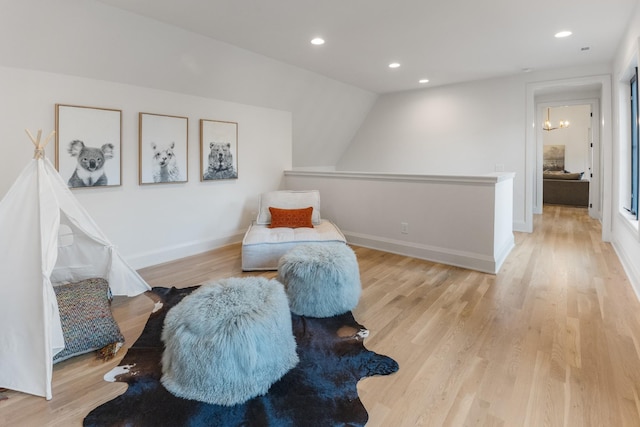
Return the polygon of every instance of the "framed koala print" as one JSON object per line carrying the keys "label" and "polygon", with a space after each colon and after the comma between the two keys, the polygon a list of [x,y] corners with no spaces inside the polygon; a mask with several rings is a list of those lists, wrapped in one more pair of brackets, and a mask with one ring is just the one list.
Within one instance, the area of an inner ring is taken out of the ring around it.
{"label": "framed koala print", "polygon": [[208,181],[230,179],[238,179],[237,147],[238,139],[238,124],[234,122],[200,119],[200,127],[201,181]]}
{"label": "framed koala print", "polygon": [[56,132],[55,165],[59,172],[70,188],[80,188],[104,186],[121,186],[121,132],[122,114],[121,110],[60,104],[56,104],[55,109]]}
{"label": "framed koala print", "polygon": [[188,118],[184,117],[145,113],[139,113],[139,136],[140,184],[173,183],[183,183],[188,181]]}

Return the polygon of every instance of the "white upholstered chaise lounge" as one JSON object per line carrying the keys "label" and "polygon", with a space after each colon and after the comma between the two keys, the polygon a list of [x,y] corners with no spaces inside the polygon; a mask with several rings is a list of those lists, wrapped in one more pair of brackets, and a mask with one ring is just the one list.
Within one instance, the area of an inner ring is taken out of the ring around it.
{"label": "white upholstered chaise lounge", "polygon": [[[322,244],[339,242],[346,243],[346,239],[336,225],[320,216],[320,196],[317,190],[307,191],[276,191],[265,193],[260,196],[258,215],[256,221],[251,224],[244,237],[242,244],[242,271],[269,270],[277,270],[279,258],[297,245],[304,243]],[[296,228],[282,227],[270,228],[271,220],[270,207],[282,209],[301,209],[312,207],[311,221],[314,227],[306,227]]]}

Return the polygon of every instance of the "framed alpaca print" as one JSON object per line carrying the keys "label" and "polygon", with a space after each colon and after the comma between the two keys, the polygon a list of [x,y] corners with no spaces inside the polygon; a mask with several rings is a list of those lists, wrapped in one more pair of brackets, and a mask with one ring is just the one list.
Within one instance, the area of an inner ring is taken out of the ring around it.
{"label": "framed alpaca print", "polygon": [[121,110],[70,105],[56,104],[55,109],[55,165],[58,171],[70,188],[83,188],[113,186],[121,186],[121,126],[122,114]]}
{"label": "framed alpaca print", "polygon": [[178,183],[188,182],[188,118],[184,117],[147,113],[139,113],[139,184]]}
{"label": "framed alpaca print", "polygon": [[201,181],[208,181],[234,179],[238,178],[237,148],[238,142],[238,123],[234,122],[200,119],[200,137]]}

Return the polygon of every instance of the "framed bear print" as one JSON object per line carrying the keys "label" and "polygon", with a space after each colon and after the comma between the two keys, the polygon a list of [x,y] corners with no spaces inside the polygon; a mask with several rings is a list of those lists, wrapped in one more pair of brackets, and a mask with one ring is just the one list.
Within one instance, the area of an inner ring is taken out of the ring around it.
{"label": "framed bear print", "polygon": [[60,104],[55,104],[55,126],[56,132],[55,147],[55,166],[70,188],[80,188],[106,186],[121,186],[121,126],[122,114],[121,110]]}
{"label": "framed bear print", "polygon": [[238,143],[238,123],[234,122],[200,119],[200,137],[201,181],[209,181],[231,179],[238,179],[237,147]]}
{"label": "framed bear print", "polygon": [[146,113],[139,113],[139,158],[140,184],[175,183],[183,183],[188,181],[188,118],[184,117]]}

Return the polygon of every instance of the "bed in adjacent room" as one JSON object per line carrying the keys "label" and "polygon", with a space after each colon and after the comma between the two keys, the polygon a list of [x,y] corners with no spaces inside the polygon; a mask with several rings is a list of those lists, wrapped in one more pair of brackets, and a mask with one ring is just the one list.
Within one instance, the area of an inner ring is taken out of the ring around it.
{"label": "bed in adjacent room", "polygon": [[543,203],[577,206],[589,206],[589,180],[583,178],[583,172],[573,173],[565,171],[552,171],[554,172],[545,171],[543,174]]}

